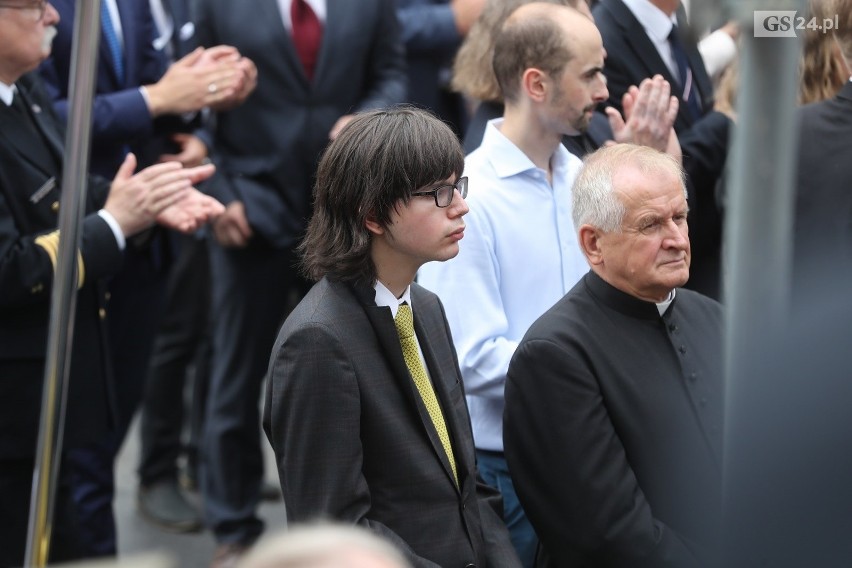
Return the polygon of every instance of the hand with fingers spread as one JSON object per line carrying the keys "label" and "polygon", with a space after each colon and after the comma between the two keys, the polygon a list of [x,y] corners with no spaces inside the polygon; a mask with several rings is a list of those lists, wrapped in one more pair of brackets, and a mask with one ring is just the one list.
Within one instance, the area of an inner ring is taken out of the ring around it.
{"label": "hand with fingers spread", "polygon": [[253,233],[246,216],[244,204],[240,201],[235,201],[228,204],[224,212],[215,219],[212,225],[215,237],[217,241],[221,246],[229,248],[241,248],[247,245]]}
{"label": "hand with fingers spread", "polygon": [[[210,177],[216,169],[211,164],[192,168],[183,168],[179,162],[162,163],[151,166],[134,174],[137,162],[134,154],[128,154],[112,183],[104,208],[117,222],[125,236],[131,236],[153,225],[163,211],[189,198],[186,210],[188,214],[202,207],[202,218],[205,222],[209,216],[207,208],[214,209],[211,204],[205,201],[203,207],[197,202],[196,191],[192,186]],[[187,225],[182,215],[179,224]]]}
{"label": "hand with fingers spread", "polygon": [[629,142],[652,147],[662,151],[674,150],[676,145],[678,159],[680,155],[679,145],[673,127],[679,108],[679,102],[676,96],[671,96],[671,85],[660,75],[656,75],[652,78],[643,80],[639,87],[631,86],[622,98],[624,117],[614,108],[608,106],[606,110],[616,142]]}

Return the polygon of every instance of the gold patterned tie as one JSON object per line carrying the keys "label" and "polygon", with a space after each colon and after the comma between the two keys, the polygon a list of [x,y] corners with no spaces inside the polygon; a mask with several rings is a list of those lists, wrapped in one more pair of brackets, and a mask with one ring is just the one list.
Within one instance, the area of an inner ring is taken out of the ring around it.
{"label": "gold patterned tie", "polygon": [[395,321],[396,326],[400,340],[405,361],[413,380],[434,425],[447,456],[457,485],[458,485],[458,478],[455,461],[449,436],[443,414],[431,382],[421,361],[415,335],[411,308],[405,302],[399,306]]}

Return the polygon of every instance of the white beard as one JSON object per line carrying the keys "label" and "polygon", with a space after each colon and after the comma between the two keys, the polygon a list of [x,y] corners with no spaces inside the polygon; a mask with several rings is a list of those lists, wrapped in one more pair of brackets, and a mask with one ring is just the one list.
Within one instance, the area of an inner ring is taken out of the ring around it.
{"label": "white beard", "polygon": [[42,39],[42,45],[41,43],[42,52],[48,55],[50,54],[52,42],[54,39],[57,33],[55,26],[50,26],[45,28],[45,32]]}

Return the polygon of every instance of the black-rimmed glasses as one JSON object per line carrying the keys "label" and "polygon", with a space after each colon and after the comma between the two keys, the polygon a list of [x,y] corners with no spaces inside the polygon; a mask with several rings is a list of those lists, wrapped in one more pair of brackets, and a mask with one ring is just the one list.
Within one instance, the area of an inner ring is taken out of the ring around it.
{"label": "black-rimmed glasses", "polygon": [[38,2],[22,3],[16,2],[12,3],[4,2],[0,2],[0,8],[23,10],[32,10],[37,12],[37,17],[36,21],[40,22],[43,18],[48,4],[48,0],[39,0]]}
{"label": "black-rimmed glasses", "polygon": [[468,190],[468,177],[460,177],[455,184],[444,184],[427,191],[412,192],[411,196],[433,196],[437,207],[445,208],[451,205],[456,189],[462,198],[466,198]]}

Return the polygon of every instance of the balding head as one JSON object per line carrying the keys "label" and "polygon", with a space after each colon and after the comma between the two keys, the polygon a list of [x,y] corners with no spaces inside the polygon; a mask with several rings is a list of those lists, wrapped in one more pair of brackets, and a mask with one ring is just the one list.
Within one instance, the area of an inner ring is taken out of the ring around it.
{"label": "balding head", "polygon": [[534,2],[518,7],[508,18],[495,38],[495,48],[492,62],[494,72],[504,98],[508,102],[518,101],[522,76],[527,69],[535,68],[555,78],[559,77],[566,64],[571,60],[582,42],[600,41],[600,36],[593,22],[583,14],[573,8],[541,2]]}

